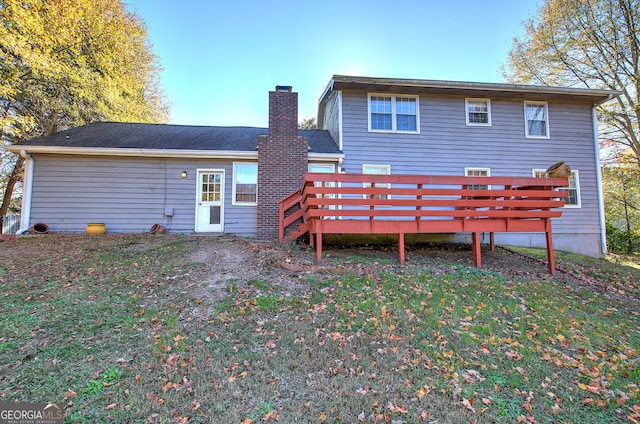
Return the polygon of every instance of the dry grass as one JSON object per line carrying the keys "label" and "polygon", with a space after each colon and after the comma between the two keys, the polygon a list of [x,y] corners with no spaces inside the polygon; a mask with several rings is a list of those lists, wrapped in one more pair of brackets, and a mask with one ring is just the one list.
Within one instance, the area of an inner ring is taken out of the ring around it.
{"label": "dry grass", "polygon": [[[422,257],[414,250],[404,268],[374,255],[329,257],[324,268],[311,267],[311,253],[295,246],[259,245],[244,241],[194,237],[138,235],[98,237],[64,236],[19,239],[0,245],[0,399],[4,401],[55,402],[65,406],[66,422],[333,422],[452,422],[632,422],[640,419],[640,318],[637,306],[640,275],[638,269],[621,263],[594,262],[589,258],[559,255],[559,262],[599,284],[598,289],[563,278],[522,278],[490,268],[478,270],[447,258]],[[296,271],[280,268],[279,260],[288,260]]]}

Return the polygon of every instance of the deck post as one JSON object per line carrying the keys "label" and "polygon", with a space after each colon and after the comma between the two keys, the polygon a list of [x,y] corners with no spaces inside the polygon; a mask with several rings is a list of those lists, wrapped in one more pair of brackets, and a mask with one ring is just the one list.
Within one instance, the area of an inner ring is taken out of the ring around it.
{"label": "deck post", "polygon": [[474,261],[475,265],[478,269],[482,267],[481,257],[480,234],[477,232],[473,232],[472,235],[472,242]]}
{"label": "deck post", "polygon": [[403,265],[405,264],[405,234],[403,233],[399,233],[399,250],[400,264]]}
{"label": "deck post", "polygon": [[323,233],[320,232],[316,233],[316,262],[317,264],[321,263],[322,259],[322,234]]}
{"label": "deck post", "polygon": [[546,245],[547,249],[548,269],[551,274],[555,274],[555,263],[553,246],[551,226],[551,222],[548,220],[548,227],[546,233]]}
{"label": "deck post", "polygon": [[494,232],[490,232],[490,247],[492,251],[495,251],[496,246],[495,243],[495,239]]}

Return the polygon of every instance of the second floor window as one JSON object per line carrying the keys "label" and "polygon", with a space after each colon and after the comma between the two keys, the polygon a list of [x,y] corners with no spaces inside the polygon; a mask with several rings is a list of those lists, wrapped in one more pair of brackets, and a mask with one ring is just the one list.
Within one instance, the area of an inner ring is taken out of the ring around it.
{"label": "second floor window", "polygon": [[465,99],[466,111],[466,124],[472,126],[472,125],[487,126],[491,126],[491,113],[490,100],[486,99],[473,99],[469,98]]}
{"label": "second floor window", "polygon": [[525,133],[527,138],[549,138],[548,106],[546,102],[524,102],[525,114]]}
{"label": "second floor window", "polygon": [[377,95],[373,94],[369,96],[369,131],[419,132],[419,123],[418,97],[411,96]]}

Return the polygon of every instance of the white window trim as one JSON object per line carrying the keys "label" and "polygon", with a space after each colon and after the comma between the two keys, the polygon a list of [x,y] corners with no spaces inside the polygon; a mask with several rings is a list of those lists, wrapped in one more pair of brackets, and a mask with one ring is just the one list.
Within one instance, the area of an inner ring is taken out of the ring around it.
{"label": "white window trim", "polygon": [[[368,125],[368,132],[385,133],[393,133],[416,134],[420,134],[420,105],[419,96],[415,95],[399,95],[387,93],[368,93],[367,99]],[[391,105],[392,125],[392,130],[376,129],[372,129],[371,122],[371,97],[391,97],[392,107]],[[411,98],[416,100],[416,131],[402,130],[397,130],[396,113],[396,98]]]}
{"label": "white window trim", "polygon": [[312,172],[311,169],[312,166],[319,166],[326,167],[328,170],[330,167],[330,171],[327,173],[335,173],[335,166],[337,166],[333,163],[315,162],[309,162],[308,165],[308,172]]}
{"label": "white window trim", "polygon": [[[257,162],[233,162],[233,168],[232,191],[232,205],[237,206],[257,206],[258,191],[257,170],[257,166],[258,166]],[[236,164],[254,164],[256,167],[256,202],[242,202],[236,201]]]}
{"label": "white window trim", "polygon": [[[386,169],[387,173],[385,174],[372,174],[375,175],[391,175],[391,169],[390,165],[370,164],[363,164],[362,167],[362,173],[365,174],[365,168],[369,167],[373,168]],[[363,183],[363,188],[366,188],[371,186],[367,183]],[[388,188],[392,187],[391,186],[390,184],[385,184],[384,186]],[[386,200],[390,199],[392,197],[388,194]],[[367,199],[367,196],[363,194],[363,198]]]}
{"label": "white window trim", "polygon": [[[465,166],[464,171],[465,176],[470,176],[468,172],[475,171],[486,171],[487,174],[486,177],[490,177],[491,176],[491,172],[490,168],[476,167],[466,167]],[[490,190],[491,189],[491,185],[486,185],[488,190]]]}
{"label": "white window trim", "polygon": [[[549,108],[547,102],[537,101],[524,101],[523,112],[524,110],[525,138],[538,139],[550,139],[549,116]],[[545,127],[546,125],[546,136],[530,135],[529,133],[529,129],[527,115],[527,105],[544,105],[546,114]]]}
{"label": "white window trim", "polygon": [[[574,175],[576,187],[575,187],[577,203],[575,204],[566,204],[565,202],[564,208],[578,209],[581,208],[581,194],[579,176],[579,170],[571,170],[571,174]],[[546,169],[532,169],[532,173],[533,177],[537,177],[536,173],[541,173],[546,174]],[[568,187],[563,188],[568,190]]]}
{"label": "white window trim", "polygon": [[[465,116],[467,126],[491,126],[491,100],[484,98],[465,98]],[[474,123],[469,121],[469,102],[478,101],[486,102],[487,106],[488,122],[486,123]]]}

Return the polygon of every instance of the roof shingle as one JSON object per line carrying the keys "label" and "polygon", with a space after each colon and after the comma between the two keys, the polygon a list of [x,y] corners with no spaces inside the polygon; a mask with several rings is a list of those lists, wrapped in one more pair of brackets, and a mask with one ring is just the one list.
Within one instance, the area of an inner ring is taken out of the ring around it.
{"label": "roof shingle", "polygon": [[[155,149],[241,151],[249,152],[257,150],[258,136],[268,135],[268,128],[242,127],[194,126],[178,125],[106,122],[97,122],[25,142],[20,146],[48,146],[65,147]],[[307,137],[309,142],[309,152],[314,153],[342,153],[327,130],[299,130],[299,136]]]}

